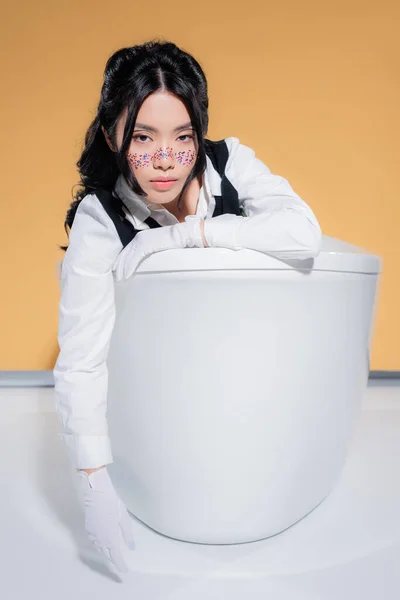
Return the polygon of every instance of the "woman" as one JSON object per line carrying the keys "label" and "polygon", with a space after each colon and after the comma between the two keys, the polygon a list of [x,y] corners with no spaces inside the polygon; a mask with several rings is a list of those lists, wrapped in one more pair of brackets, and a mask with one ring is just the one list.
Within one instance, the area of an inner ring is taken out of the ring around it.
{"label": "woman", "polygon": [[[320,248],[321,230],[313,212],[284,179],[271,173],[250,148],[243,145],[233,136],[217,142],[205,139],[208,127],[208,106],[207,83],[203,70],[195,59],[171,42],[151,42],[116,51],[107,62],[97,115],[87,131],[83,153],[77,164],[81,177],[81,188],[67,213],[65,228],[69,228],[69,244],[62,264],[62,293],[59,308],[59,355],[54,370],[56,408],[64,431],[61,435],[71,460],[77,470],[85,501],[85,527],[97,550],[120,570],[128,570],[121,553],[119,530],[128,546],[133,547],[132,521],[114,489],[105,466],[113,462],[106,420],[107,398],[107,354],[115,318],[114,282],[131,276],[142,259],[152,253],[174,248],[203,247],[247,248],[267,253],[280,259],[317,257]],[[221,151],[226,153],[221,172]]]}

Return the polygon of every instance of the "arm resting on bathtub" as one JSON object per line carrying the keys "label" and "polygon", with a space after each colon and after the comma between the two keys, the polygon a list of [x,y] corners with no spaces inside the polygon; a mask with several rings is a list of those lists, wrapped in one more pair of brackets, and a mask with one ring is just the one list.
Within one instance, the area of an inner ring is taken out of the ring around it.
{"label": "arm resting on bathtub", "polygon": [[256,157],[252,149],[239,143],[238,138],[227,138],[230,154],[226,169],[226,175],[238,192],[240,204],[247,216],[225,214],[205,221],[204,231],[209,246],[237,249],[247,248],[264,252],[281,259],[303,259],[315,257],[319,254],[321,243],[321,228],[311,208],[295,193],[286,179],[271,173],[268,167]]}
{"label": "arm resting on bathtub", "polygon": [[111,267],[122,246],[114,225],[95,196],[89,195],[84,198],[78,208],[69,238],[69,246],[62,265],[58,336],[60,351],[53,371],[55,383],[55,407],[64,430],[60,435],[66,446],[70,460],[77,469],[93,469],[113,462],[106,418],[108,377],[106,360],[115,318],[114,285]]}

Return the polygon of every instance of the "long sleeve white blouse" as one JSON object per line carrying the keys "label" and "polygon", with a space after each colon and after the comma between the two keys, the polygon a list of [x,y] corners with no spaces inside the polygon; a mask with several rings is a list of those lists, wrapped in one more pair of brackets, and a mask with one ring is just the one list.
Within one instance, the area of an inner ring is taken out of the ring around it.
{"label": "long sleeve white blouse", "polygon": [[[91,194],[84,197],[79,205],[69,237],[69,245],[62,264],[58,335],[60,351],[53,371],[55,384],[55,405],[63,430],[60,435],[64,442],[70,459],[77,469],[95,468],[113,462],[106,416],[107,406],[108,371],[106,363],[115,317],[113,264],[123,248],[114,224],[95,195]],[[269,168],[256,157],[252,149],[242,144],[234,136],[225,139],[229,152],[225,174],[239,194],[239,202],[246,216],[226,214],[211,219],[215,206],[214,196],[221,194],[221,179],[208,157],[196,214],[204,219],[204,232],[209,247],[223,247],[235,250],[246,248],[260,251],[281,259],[305,259],[319,255],[321,240],[321,229],[311,208],[295,193],[286,179],[271,173]],[[121,174],[116,183],[115,190],[124,201],[126,217],[138,229],[148,229],[145,219],[150,215],[161,225],[173,225],[179,222],[169,211],[134,194]]]}

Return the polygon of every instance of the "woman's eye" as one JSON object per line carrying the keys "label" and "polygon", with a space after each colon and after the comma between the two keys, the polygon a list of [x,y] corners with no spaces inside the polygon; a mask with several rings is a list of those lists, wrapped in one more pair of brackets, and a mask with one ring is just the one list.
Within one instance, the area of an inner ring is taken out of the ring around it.
{"label": "woman's eye", "polygon": [[188,134],[181,136],[177,139],[186,138],[188,138],[192,140],[193,140],[193,136]]}
{"label": "woman's eye", "polygon": [[[135,140],[138,140],[138,138],[147,138],[149,137],[143,134],[138,134],[140,135],[133,136],[134,141]],[[143,141],[142,139],[141,141]]]}

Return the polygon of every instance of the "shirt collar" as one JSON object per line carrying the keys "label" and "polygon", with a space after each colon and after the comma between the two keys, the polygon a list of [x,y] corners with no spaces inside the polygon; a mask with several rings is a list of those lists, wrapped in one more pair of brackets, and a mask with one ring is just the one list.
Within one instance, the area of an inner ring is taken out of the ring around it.
{"label": "shirt collar", "polygon": [[115,184],[114,189],[115,194],[122,200],[131,214],[137,216],[137,218],[143,221],[149,217],[151,212],[148,201],[144,198],[139,196],[131,189],[122,173],[118,177]]}

